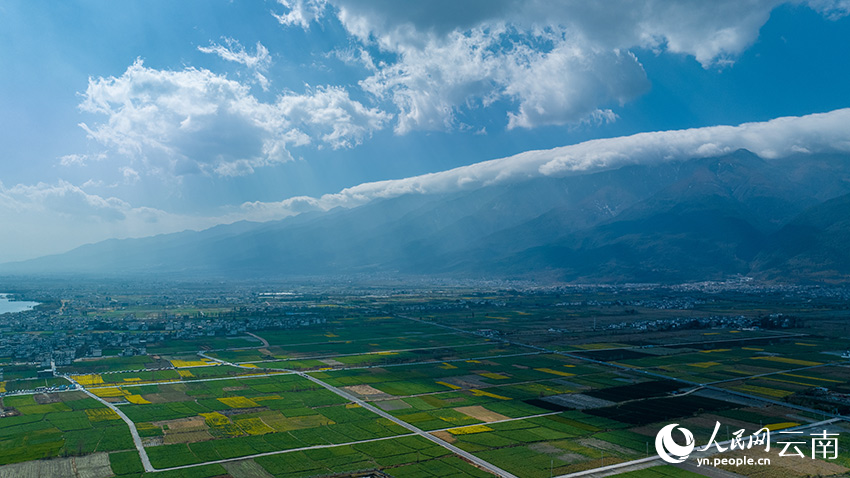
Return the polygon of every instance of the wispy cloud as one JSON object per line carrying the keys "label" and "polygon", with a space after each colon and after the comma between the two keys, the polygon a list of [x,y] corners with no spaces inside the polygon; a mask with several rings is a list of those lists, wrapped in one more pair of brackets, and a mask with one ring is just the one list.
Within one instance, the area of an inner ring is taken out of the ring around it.
{"label": "wispy cloud", "polygon": [[323,15],[327,4],[327,0],[278,0],[278,3],[284,7],[287,12],[279,14],[272,10],[272,15],[283,25],[296,25],[306,29],[314,22]]}
{"label": "wispy cloud", "polygon": [[[135,207],[123,200],[115,197],[105,197],[87,192],[84,188],[63,180],[51,183],[42,182],[32,185],[18,184],[7,188],[0,182],[0,218],[4,224],[14,224],[14,234],[0,235],[0,262],[26,259],[47,254],[63,252],[80,245],[110,238],[138,237],[193,228],[199,229],[215,225],[221,219],[175,214],[149,207]],[[86,186],[92,185],[90,180]]]}
{"label": "wispy cloud", "polygon": [[252,55],[246,51],[244,47],[236,40],[225,36],[224,41],[225,45],[217,44],[213,42],[207,47],[198,47],[198,50],[205,53],[215,54],[227,61],[235,62],[243,65],[252,70],[253,75],[264,91],[268,91],[269,87],[269,81],[266,76],[269,67],[272,61],[268,49],[258,41],[255,48],[255,53]]}
{"label": "wispy cloud", "polygon": [[216,54],[225,60],[243,64],[249,68],[261,70],[267,70],[271,63],[271,59],[268,49],[259,42],[257,42],[254,56],[248,53],[240,43],[232,38],[226,37],[224,39],[225,45],[217,44],[212,41],[209,47],[198,47],[198,50],[205,53]]}

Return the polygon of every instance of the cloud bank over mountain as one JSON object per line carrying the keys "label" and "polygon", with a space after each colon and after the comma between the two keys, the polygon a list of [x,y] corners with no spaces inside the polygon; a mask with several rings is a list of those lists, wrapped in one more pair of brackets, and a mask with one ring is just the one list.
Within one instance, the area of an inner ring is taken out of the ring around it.
{"label": "cloud bank over mountain", "polygon": [[[116,5],[77,9],[38,9],[29,2],[13,0],[0,17],[0,33],[8,66],[0,75],[0,154],[0,221],[15,225],[15,234],[0,237],[0,261],[62,251],[85,242],[203,228],[241,220],[268,220],[410,194],[435,194],[658,162],[678,157],[701,157],[747,148],[766,158],[846,149],[840,126],[850,102],[850,88],[840,81],[850,75],[850,66],[833,60],[850,55],[847,0],[764,0],[704,2],[647,0],[610,2],[487,0],[412,2],[381,0],[282,0],[275,3],[224,2],[206,5],[202,12],[183,2],[138,9],[131,16]],[[800,116],[738,126],[697,127],[791,116]]]}
{"label": "cloud bank over mountain", "polygon": [[487,161],[446,171],[402,179],[365,183],[317,198],[297,197],[274,203],[246,202],[242,207],[250,217],[258,219],[279,218],[309,210],[327,210],[337,207],[354,207],[375,199],[395,197],[406,194],[436,194],[524,180],[543,176],[560,177],[570,175],[585,174],[637,164],[656,164],[686,158],[699,158],[723,155],[739,149],[747,149],[764,158],[779,158],[801,153],[850,152],[850,109],[842,109],[827,113],[778,118],[767,122],[747,123],[736,126],[719,126],[673,131],[642,133],[630,136],[595,140],[547,150],[525,152],[514,156]]}
{"label": "cloud bank over mountain", "polygon": [[241,220],[264,221],[279,219],[311,211],[327,211],[336,207],[353,208],[376,200],[408,195],[442,194],[522,181],[543,177],[559,177],[587,174],[634,165],[650,165],[688,158],[713,157],[745,148],[768,160],[801,153],[801,162],[809,153],[850,153],[850,109],[839,109],[832,112],[795,117],[784,117],[765,122],[635,134],[630,136],[596,140],[545,150],[532,151],[439,172],[400,179],[364,183],[317,197],[297,196],[274,202],[250,201],[212,215],[177,214],[150,207],[136,207],[118,198],[86,193],[83,189],[69,183],[5,186],[0,183],[0,212],[19,226],[17,246],[51,243],[54,239],[41,233],[32,221],[43,221],[46,216],[57,229],[71,229],[82,217],[91,224],[87,227],[66,235],[67,245],[44,250],[57,253],[67,247],[97,240],[109,234],[119,237],[130,237],[192,229],[199,229]]}

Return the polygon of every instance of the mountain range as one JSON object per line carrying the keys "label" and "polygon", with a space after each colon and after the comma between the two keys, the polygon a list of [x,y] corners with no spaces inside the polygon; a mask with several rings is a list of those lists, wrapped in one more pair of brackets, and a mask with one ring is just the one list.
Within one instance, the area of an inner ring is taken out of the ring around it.
{"label": "mountain range", "polygon": [[443,194],[411,194],[374,201],[356,208],[307,213],[266,223],[242,222],[205,229],[137,239],[111,240],[83,246],[67,253],[0,265],[0,274],[134,276],[240,279],[362,274],[387,274],[474,278],[504,278],[575,282],[673,282],[722,279],[739,274],[781,282],[844,282],[850,277],[850,155],[803,154],[780,159],[764,159],[745,149],[713,158],[685,159],[559,178],[545,177]]}

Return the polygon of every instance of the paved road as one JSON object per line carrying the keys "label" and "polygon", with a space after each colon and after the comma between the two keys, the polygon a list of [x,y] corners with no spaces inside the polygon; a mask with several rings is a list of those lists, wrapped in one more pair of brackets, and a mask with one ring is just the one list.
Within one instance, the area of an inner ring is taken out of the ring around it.
{"label": "paved road", "polygon": [[[180,380],[154,381],[142,383],[131,382],[127,383],[120,383],[106,384],[95,387],[89,387],[90,389],[119,387],[123,388],[138,387],[154,385],[186,384],[213,381],[236,380],[265,377],[281,375],[288,375],[294,373],[284,370],[277,372],[259,373],[225,377],[216,377],[191,380]],[[247,370],[253,370],[258,371],[262,369],[244,367]]]}
{"label": "paved road", "polygon": [[81,385],[71,378],[66,376],[65,378],[70,381],[89,396],[103,404],[115,412],[128,426],[136,448],[139,454],[141,461],[146,472],[150,472],[157,471],[152,466],[137,430],[134,422],[127,417],[122,411],[112,404],[99,397],[83,387]]}
{"label": "paved road", "polygon": [[[299,343],[277,344],[278,347],[286,347],[310,345],[325,345],[340,344],[352,342],[370,341],[374,341],[374,338],[365,338],[363,339],[337,340],[331,341],[309,342]],[[209,349],[205,352],[232,351],[250,350],[260,348],[257,346],[251,347],[235,347],[231,348]],[[440,333],[438,334],[421,334],[413,336],[417,338],[426,337],[432,337],[442,335],[457,335],[453,333]],[[397,336],[381,337],[381,339],[410,338],[410,334],[403,336]]]}
{"label": "paved road", "polygon": [[246,332],[246,334],[255,338],[261,341],[263,349],[269,347],[269,342],[265,339],[255,334],[250,332]]}
{"label": "paved road", "polygon": [[443,447],[460,456],[470,462],[500,477],[507,478],[519,478],[514,475],[484,460],[418,428],[342,390],[314,377],[302,372],[296,372],[301,376],[321,386],[346,399],[358,404],[362,407],[407,429],[418,435],[423,437]]}
{"label": "paved road", "polygon": [[462,428],[467,426],[486,425],[502,423],[514,421],[523,420],[548,416],[553,415],[561,414],[563,412],[557,411],[559,412],[552,412],[528,416],[519,417],[515,418],[510,418],[482,423],[467,425],[460,425],[441,429],[429,430],[428,433],[432,433],[441,431],[445,431],[458,428]]}
{"label": "paved road", "polygon": [[[409,398],[450,393],[454,392],[467,391],[474,389],[479,389],[483,387],[470,386],[455,389],[451,389],[407,395],[399,396],[394,395],[386,396],[377,396],[373,397],[365,400],[373,403],[377,402],[395,400],[401,398]],[[489,389],[539,383],[553,380],[550,378],[541,378],[543,379],[521,381],[517,382],[512,382],[493,384],[487,384],[486,388]],[[560,412],[552,412],[555,413],[562,413]]]}
{"label": "paved road", "polygon": [[[823,411],[746,393],[717,387],[710,384],[699,383],[644,370],[632,368],[617,364],[582,356],[575,353],[553,350],[538,346],[506,339],[502,340],[510,344],[533,349],[545,353],[561,355],[579,360],[661,379],[670,380],[696,387],[700,387],[710,390],[723,392],[758,401],[816,414],[835,417],[831,419],[794,428],[806,428],[816,425],[826,424],[844,420],[850,420],[850,417],[825,413]],[[616,465],[608,466],[562,476],[567,477],[587,476],[597,472],[602,472],[629,464],[638,464],[658,458],[656,456]],[[442,328],[476,336],[480,336],[478,333],[443,324],[435,323],[397,314],[397,317],[420,323],[428,323]],[[846,365],[850,362],[837,362],[829,365]],[[787,334],[784,336],[795,336],[795,334]],[[742,380],[749,377],[742,377],[738,380]],[[803,368],[814,368],[816,366]],[[778,371],[782,373],[787,371]]]}
{"label": "paved road", "polygon": [[[768,376],[772,375],[789,373],[831,366],[847,366],[850,362],[847,361],[843,362],[826,363],[815,365],[791,369],[776,371],[753,375],[750,375],[744,378],[748,379]],[[729,382],[739,381],[743,378],[734,378],[705,383],[709,386]]]}
{"label": "paved road", "polygon": [[[295,373],[368,410],[399,425],[412,432],[411,434],[366,440],[352,443],[362,443],[390,439],[405,436],[419,435],[445,448],[469,461],[499,476],[506,478],[518,478],[512,474],[451,444],[391,415],[365,401],[305,373],[282,369],[279,374]],[[332,444],[277,451],[254,455],[157,470],[152,466],[133,422],[115,406],[90,392],[69,377],[65,377],[90,396],[114,411],[127,423],[144,467],[147,472],[181,469],[215,463],[223,463],[257,457],[297,451],[347,445],[345,444]],[[539,353],[551,353],[656,377],[705,388],[718,390],[765,402],[775,403],[785,406],[789,404],[747,394],[713,387],[713,383],[709,384],[700,384],[655,373],[633,369],[567,352],[552,350],[541,347],[510,340],[498,340],[501,342],[532,349],[536,352],[517,354],[507,354],[502,356],[532,355]],[[645,458],[562,476],[571,477],[608,474],[617,470],[621,471],[625,467],[647,464],[659,460],[657,456]],[[460,333],[481,336],[477,333],[441,324],[402,316],[398,316],[412,321],[425,323]],[[218,363],[255,371],[255,367],[248,367],[208,356],[203,351],[197,354]],[[831,420],[805,425],[801,428],[834,422],[845,418],[839,417]],[[233,379],[233,377],[224,377],[190,381],[196,382]],[[262,342],[264,347],[268,347],[268,341],[254,334],[248,333]],[[382,366],[410,366],[418,363],[401,363]],[[337,370],[372,368],[376,366],[342,368]],[[812,367],[802,367],[794,371],[829,365],[825,364]],[[810,411],[807,407],[790,407]],[[443,361],[425,361],[420,363],[435,363]],[[268,376],[277,374],[258,374],[255,376]],[[553,415],[559,412],[538,415],[540,416]],[[764,374],[783,373],[793,370]],[[471,359],[457,359],[450,361],[467,360]],[[132,386],[130,383],[122,386]]]}
{"label": "paved road", "polygon": [[[706,389],[722,392],[766,403],[778,405],[788,408],[820,415],[836,417],[842,419],[850,419],[850,418],[823,412],[823,411],[746,393],[714,386],[709,383],[700,383],[645,370],[637,369],[614,363],[583,356],[576,353],[549,349],[504,338],[504,342],[514,345],[533,349],[545,353],[555,354],[620,370],[666,380],[674,381],[694,387],[702,387]],[[468,334],[479,336],[476,332],[466,330],[442,324],[433,323],[435,326]],[[422,320],[397,314],[397,317],[421,323],[432,323]],[[849,362],[835,362],[830,365],[845,365]],[[743,380],[749,377],[742,376],[739,380]],[[786,336],[795,336],[790,333]]]}
{"label": "paved road", "polygon": [[[653,467],[656,460],[659,464],[665,464],[657,454],[649,457],[620,463],[603,467],[557,476],[556,478],[599,477],[614,474],[608,472],[617,471],[622,472],[624,468],[642,464],[648,464]],[[841,417],[802,425],[785,429],[783,431],[800,431],[818,427],[821,427],[844,420]],[[717,447],[712,447],[705,451],[695,451],[690,455],[689,460],[711,456],[717,453]],[[728,448],[732,440],[728,440],[718,443],[726,448]],[[781,437],[779,434],[773,433],[770,436],[772,442]],[[704,472],[709,467],[700,467]]]}
{"label": "paved road", "polygon": [[470,347],[494,346],[497,342],[479,342],[481,343],[455,345],[426,347],[411,348],[405,349],[395,349],[375,351],[338,354],[327,354],[311,356],[302,356],[279,359],[272,359],[238,362],[241,364],[253,364],[277,362],[308,360],[312,360],[333,359],[341,357],[372,355],[381,355],[389,353],[397,353],[424,350],[436,350],[440,349]]}
{"label": "paved road", "polygon": [[261,453],[257,454],[205,462],[196,464],[183,465],[167,468],[156,469],[156,471],[168,471],[186,469],[202,466],[246,460],[261,457],[311,450],[336,447],[366,443],[388,440],[405,437],[415,436],[415,433],[410,433],[396,436],[376,438],[358,441],[335,444],[319,445]]}
{"label": "paved road", "polygon": [[[772,331],[765,335],[755,337],[735,338],[719,338],[715,340],[701,341],[693,341],[677,343],[672,343],[664,345],[657,345],[654,347],[661,347],[676,348],[691,345],[707,345],[716,343],[737,342],[744,342],[748,341],[781,338],[808,337],[811,334],[799,333],[789,333],[777,331]],[[642,349],[646,346],[623,346],[621,347],[611,347],[589,350],[594,352],[599,351],[624,350],[629,349]]]}

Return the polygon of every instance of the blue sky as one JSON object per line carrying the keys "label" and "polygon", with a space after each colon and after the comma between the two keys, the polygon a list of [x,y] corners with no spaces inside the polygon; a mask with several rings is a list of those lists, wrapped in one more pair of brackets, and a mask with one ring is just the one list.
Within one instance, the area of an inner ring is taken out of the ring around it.
{"label": "blue sky", "polygon": [[[86,242],[202,228],[243,219],[270,220],[308,210],[351,205],[393,194],[467,187],[467,179],[425,188],[415,176],[468,166],[475,176],[476,163],[521,153],[646,132],[763,122],[786,116],[803,117],[850,107],[850,4],[847,0],[674,2],[666,1],[559,2],[496,0],[409,2],[371,0],[59,2],[8,0],[0,5],[0,219],[11,233],[0,236],[0,262],[64,251]],[[842,150],[839,124],[833,144],[823,145],[802,137],[787,150]],[[715,141],[694,146],[692,151],[724,151],[732,145]],[[755,142],[768,155],[782,149]]]}

